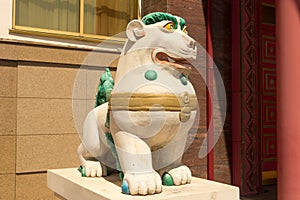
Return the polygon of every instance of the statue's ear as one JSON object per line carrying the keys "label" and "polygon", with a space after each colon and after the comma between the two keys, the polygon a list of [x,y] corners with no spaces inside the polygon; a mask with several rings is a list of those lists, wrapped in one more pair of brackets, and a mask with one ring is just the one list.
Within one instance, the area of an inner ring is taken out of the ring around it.
{"label": "statue's ear", "polygon": [[145,36],[144,26],[142,22],[138,20],[133,20],[127,25],[126,34],[129,40],[133,41],[133,42],[137,41],[138,38]]}

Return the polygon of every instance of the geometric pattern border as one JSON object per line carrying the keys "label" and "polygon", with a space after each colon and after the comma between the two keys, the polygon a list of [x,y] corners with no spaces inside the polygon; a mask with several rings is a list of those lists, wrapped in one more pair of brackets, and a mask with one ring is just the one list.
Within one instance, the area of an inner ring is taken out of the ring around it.
{"label": "geometric pattern border", "polygon": [[241,175],[242,177],[241,194],[245,195],[258,193],[261,179],[259,160],[259,147],[258,140],[259,142],[258,129],[258,96],[256,92],[258,85],[257,77],[258,75],[259,40],[258,33],[259,28],[258,24],[259,10],[259,1],[255,0],[240,0],[241,18],[241,57],[241,85],[242,101],[241,105],[242,111],[242,125],[241,129],[242,149],[241,153],[242,169]]}

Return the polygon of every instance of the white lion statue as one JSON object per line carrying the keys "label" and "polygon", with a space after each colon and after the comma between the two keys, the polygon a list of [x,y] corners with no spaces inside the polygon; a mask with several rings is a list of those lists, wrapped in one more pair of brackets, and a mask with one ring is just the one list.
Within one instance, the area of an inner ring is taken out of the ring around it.
{"label": "white lion statue", "polygon": [[[181,185],[190,183],[192,177],[190,169],[181,163],[181,158],[185,149],[188,133],[196,118],[198,104],[194,88],[187,78],[191,69],[189,62],[196,59],[197,50],[194,39],[188,36],[184,19],[167,13],[156,12],[147,15],[140,20],[132,20],[127,27],[126,34],[128,39],[120,56],[115,78],[115,84],[113,90],[107,89],[105,95],[102,95],[106,100],[101,103],[87,115],[84,125],[82,139],[82,143],[78,148],[79,157],[82,164],[81,171],[83,176],[92,177],[106,176],[110,167],[123,172],[122,193],[134,195],[143,195],[159,193],[162,191],[162,185]],[[88,152],[100,161],[89,160],[85,155]],[[112,84],[112,79],[107,69],[106,76]]]}

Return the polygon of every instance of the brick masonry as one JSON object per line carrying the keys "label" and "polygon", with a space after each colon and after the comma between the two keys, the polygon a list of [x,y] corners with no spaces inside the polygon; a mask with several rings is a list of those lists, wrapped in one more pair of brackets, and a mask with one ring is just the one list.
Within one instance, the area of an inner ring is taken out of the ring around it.
{"label": "brick masonry", "polygon": [[212,10],[213,15],[212,24],[213,45],[214,55],[214,61],[219,70],[225,86],[227,103],[227,109],[225,121],[222,134],[215,148],[215,180],[231,184],[231,157],[232,152],[231,148],[232,140],[231,115],[231,61],[231,1],[229,0],[217,1],[219,0],[213,0]]}

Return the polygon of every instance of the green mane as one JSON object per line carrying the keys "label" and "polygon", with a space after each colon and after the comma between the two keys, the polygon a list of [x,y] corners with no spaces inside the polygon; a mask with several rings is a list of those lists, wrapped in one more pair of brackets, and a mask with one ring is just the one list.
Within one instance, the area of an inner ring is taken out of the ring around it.
{"label": "green mane", "polygon": [[[154,24],[158,22],[165,21],[163,20],[168,20],[174,22],[175,28],[176,30],[178,27],[177,16],[172,15],[172,14],[161,12],[155,12],[153,13],[147,14],[147,15],[143,17],[141,21],[146,25]],[[179,16],[180,22],[180,26],[181,30],[183,29],[186,23],[184,19],[180,17]]]}
{"label": "green mane", "polygon": [[98,91],[96,95],[96,101],[94,107],[96,107],[104,103],[109,101],[110,95],[111,92],[114,86],[114,81],[110,72],[109,68],[106,68],[104,73],[101,75],[99,84],[98,89]]}

